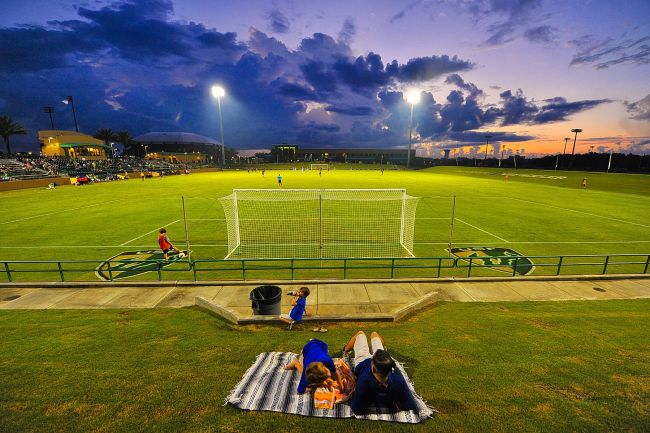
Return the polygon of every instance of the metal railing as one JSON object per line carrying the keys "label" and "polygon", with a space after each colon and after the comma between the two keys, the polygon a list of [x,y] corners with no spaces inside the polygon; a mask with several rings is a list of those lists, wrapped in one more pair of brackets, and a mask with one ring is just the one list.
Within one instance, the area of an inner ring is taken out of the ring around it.
{"label": "metal railing", "polygon": [[[614,267],[618,274],[647,274],[650,266],[650,254],[594,254],[589,255],[499,256],[489,257],[490,263],[483,257],[469,257],[463,258],[447,257],[385,258],[333,258],[323,259],[301,258],[267,259],[209,259],[187,260],[170,263],[154,260],[112,260],[106,261],[84,260],[34,261],[0,261],[0,275],[6,282],[25,281],[92,281],[87,274],[97,274],[100,268],[104,275],[103,280],[110,281],[138,276],[140,281],[165,281],[164,275],[169,274],[176,280],[199,281],[222,280],[244,281],[252,279],[328,279],[383,278],[387,279],[402,278],[483,277],[523,276],[518,271],[520,261],[532,262],[537,271],[534,275],[557,275],[606,274]],[[504,271],[503,265],[496,265],[500,260],[508,261],[510,271]],[[72,278],[77,274],[81,274],[81,279]],[[156,277],[150,279],[152,272]]]}

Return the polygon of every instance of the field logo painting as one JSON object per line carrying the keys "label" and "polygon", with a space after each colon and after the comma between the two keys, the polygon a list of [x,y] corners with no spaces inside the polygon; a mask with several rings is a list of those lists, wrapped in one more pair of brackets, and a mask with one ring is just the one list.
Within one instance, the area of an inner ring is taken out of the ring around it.
{"label": "field logo painting", "polygon": [[149,272],[157,271],[160,268],[166,267],[187,257],[188,251],[182,251],[182,255],[176,252],[169,252],[167,261],[163,262],[163,253],[159,250],[140,250],[134,251],[123,252],[103,261],[96,270],[96,275],[101,279],[107,281],[128,278]]}
{"label": "field logo painting", "polygon": [[495,247],[460,247],[446,250],[456,257],[468,262],[472,259],[472,264],[483,266],[502,272],[513,274],[513,272],[518,275],[529,275],[534,269],[534,264],[526,257],[511,249]]}

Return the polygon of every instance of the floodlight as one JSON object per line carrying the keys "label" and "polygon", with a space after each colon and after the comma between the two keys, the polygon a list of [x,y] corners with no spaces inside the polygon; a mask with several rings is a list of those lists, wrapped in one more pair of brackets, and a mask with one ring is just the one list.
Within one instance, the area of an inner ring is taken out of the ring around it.
{"label": "floodlight", "polygon": [[407,102],[408,102],[413,105],[419,103],[421,98],[421,92],[418,90],[411,90],[407,92],[406,98]]}
{"label": "floodlight", "polygon": [[218,98],[225,96],[225,91],[221,86],[214,85],[211,89],[212,96]]}

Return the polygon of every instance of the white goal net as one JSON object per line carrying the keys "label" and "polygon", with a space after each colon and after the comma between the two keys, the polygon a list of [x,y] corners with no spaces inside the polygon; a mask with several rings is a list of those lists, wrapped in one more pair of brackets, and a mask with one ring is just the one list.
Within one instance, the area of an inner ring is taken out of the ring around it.
{"label": "white goal net", "polygon": [[329,170],[329,164],[327,163],[314,163],[310,164],[310,170]]}
{"label": "white goal net", "polygon": [[225,213],[228,238],[228,253],[226,258],[326,258],[361,257],[413,257],[415,214],[419,198],[407,195],[405,189],[350,189],[330,190],[302,189],[240,190],[220,199]]}

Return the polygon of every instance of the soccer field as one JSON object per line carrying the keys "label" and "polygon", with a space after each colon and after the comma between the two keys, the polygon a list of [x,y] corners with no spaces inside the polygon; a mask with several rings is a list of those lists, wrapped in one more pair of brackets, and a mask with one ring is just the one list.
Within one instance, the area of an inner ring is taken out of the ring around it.
{"label": "soccer field", "polygon": [[[223,209],[217,198],[230,194],[234,188],[278,188],[276,175],[283,174],[283,188],[405,188],[409,195],[420,197],[416,218],[414,253],[416,257],[446,256],[449,239],[453,194],[456,198],[453,247],[505,247],[524,255],[650,253],[650,178],[638,175],[520,170],[504,170],[461,167],[439,167],[419,171],[337,170],[318,172],[267,168],[264,177],[261,172],[233,171],[197,173],[189,175],[103,183],[79,187],[65,186],[54,190],[36,189],[0,192],[0,260],[105,260],[122,252],[157,248],[157,229],[166,226],[170,237],[179,247],[186,244],[181,196],[185,196],[189,238],[194,259],[221,259],[227,255],[227,235]],[[587,190],[579,188],[582,177],[589,178]],[[94,279],[91,272],[85,279]]]}

